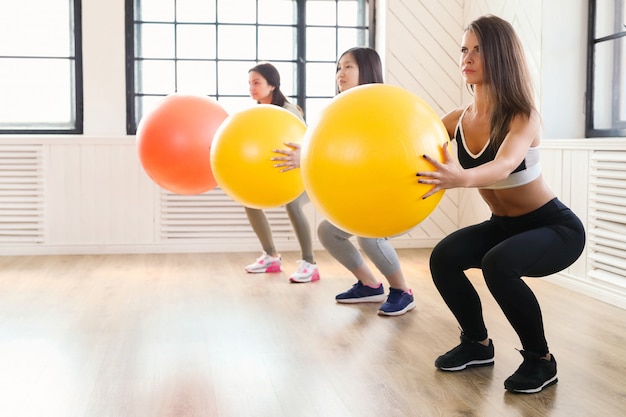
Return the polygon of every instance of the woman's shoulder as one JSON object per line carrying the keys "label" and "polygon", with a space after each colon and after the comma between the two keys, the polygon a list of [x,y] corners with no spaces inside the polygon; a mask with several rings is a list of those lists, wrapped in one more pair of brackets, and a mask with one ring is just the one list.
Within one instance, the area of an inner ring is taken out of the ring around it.
{"label": "woman's shoulder", "polygon": [[523,128],[536,130],[540,130],[542,122],[541,116],[536,109],[532,109],[529,115],[520,114],[516,115],[511,119],[510,126],[511,129],[518,128]]}
{"label": "woman's shoulder", "polygon": [[443,119],[449,118],[458,120],[461,116],[468,106],[463,106],[452,109],[443,116]]}
{"label": "woman's shoulder", "polygon": [[454,136],[454,132],[456,128],[457,124],[459,120],[466,108],[465,106],[463,107],[459,107],[452,110],[447,113],[442,117],[442,121],[451,138]]}
{"label": "woman's shoulder", "polygon": [[300,107],[290,102],[286,101],[282,107],[302,119],[303,115],[301,110]]}

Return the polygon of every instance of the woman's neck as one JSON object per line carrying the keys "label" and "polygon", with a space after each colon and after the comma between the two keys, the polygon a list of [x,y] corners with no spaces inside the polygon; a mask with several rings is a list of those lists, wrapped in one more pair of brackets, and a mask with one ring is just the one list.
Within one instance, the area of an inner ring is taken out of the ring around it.
{"label": "woman's neck", "polygon": [[482,87],[481,85],[476,85],[474,91],[472,107],[471,111],[472,110],[476,115],[481,116],[490,115],[491,111],[491,101],[488,96],[486,91]]}

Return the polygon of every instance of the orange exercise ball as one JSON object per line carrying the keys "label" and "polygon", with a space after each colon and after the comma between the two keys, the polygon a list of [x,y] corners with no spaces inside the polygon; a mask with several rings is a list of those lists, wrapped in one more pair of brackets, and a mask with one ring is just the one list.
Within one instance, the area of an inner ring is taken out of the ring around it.
{"label": "orange exercise ball", "polygon": [[210,164],[210,148],[215,133],[228,114],[217,101],[205,96],[174,94],[166,97],[156,108],[140,120],[137,130],[137,148],[140,161],[145,171],[152,180],[165,189],[178,194],[198,194],[211,190],[217,186]]}
{"label": "orange exercise ball", "polygon": [[322,112],[316,124],[308,128],[301,151],[301,169],[306,191],[315,207],[332,223],[344,230],[357,236],[378,238],[394,236],[408,231],[425,219],[437,206],[443,195],[443,190],[423,200],[422,197],[432,186],[418,183],[417,171],[434,171],[432,166],[421,157],[426,154],[443,161],[442,145],[449,140],[446,130],[440,118],[429,105],[413,93],[396,86],[381,84],[368,84],[353,88],[336,96]]}
{"label": "orange exercise ball", "polygon": [[293,170],[282,172],[276,168],[271,158],[277,155],[272,151],[278,148],[285,149],[284,142],[301,143],[306,130],[304,122],[292,113],[279,106],[267,104],[260,104],[230,115],[219,128],[215,135],[211,149],[211,163],[215,177],[221,189],[234,200],[248,207],[261,209],[274,208],[291,202],[305,190],[299,170]]}

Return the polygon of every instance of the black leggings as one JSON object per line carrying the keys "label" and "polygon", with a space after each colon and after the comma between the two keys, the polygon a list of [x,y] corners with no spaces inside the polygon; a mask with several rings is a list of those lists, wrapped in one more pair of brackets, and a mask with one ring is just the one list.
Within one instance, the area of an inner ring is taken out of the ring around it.
{"label": "black leggings", "polygon": [[483,318],[480,298],[464,271],[471,268],[481,268],[488,288],[518,335],[524,350],[544,355],[549,352],[545,337],[541,310],[534,293],[520,277],[543,277],[559,272],[574,263],[582,253],[585,243],[585,232],[582,223],[572,211],[555,198],[535,211],[518,217],[505,217],[492,215],[488,221],[456,231],[439,242],[433,250],[430,260],[430,268],[435,285],[457,320],[465,336],[475,341],[487,339],[487,330]]}

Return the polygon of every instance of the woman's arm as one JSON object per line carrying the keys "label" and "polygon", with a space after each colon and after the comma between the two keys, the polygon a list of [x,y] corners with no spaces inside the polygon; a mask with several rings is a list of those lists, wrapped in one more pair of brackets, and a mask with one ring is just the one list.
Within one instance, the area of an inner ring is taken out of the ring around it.
{"label": "woman's arm", "polygon": [[488,186],[506,178],[517,168],[525,157],[529,148],[539,136],[540,124],[538,113],[534,112],[530,117],[518,116],[512,119],[509,131],[498,151],[494,160],[474,168],[464,169],[452,158],[446,143],[444,147],[444,161],[440,162],[425,154],[423,158],[434,166],[435,171],[429,172],[418,172],[419,183],[426,184],[432,184],[433,188],[421,198],[426,198],[441,190],[461,187],[472,188]]}

